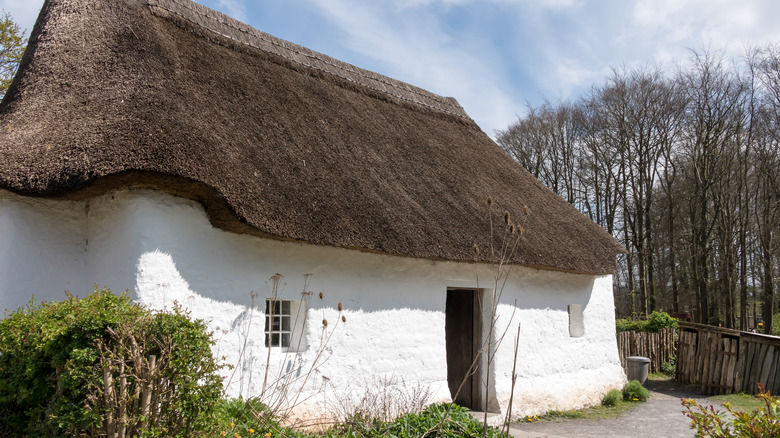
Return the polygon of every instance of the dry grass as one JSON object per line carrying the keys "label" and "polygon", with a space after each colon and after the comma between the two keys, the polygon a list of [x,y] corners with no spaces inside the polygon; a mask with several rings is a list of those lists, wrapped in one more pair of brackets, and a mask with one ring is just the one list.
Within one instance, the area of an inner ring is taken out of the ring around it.
{"label": "dry grass", "polygon": [[401,378],[394,376],[387,377],[377,377],[368,382],[358,385],[358,389],[348,388],[333,397],[334,401],[331,405],[331,413],[336,422],[348,423],[356,421],[367,422],[378,420],[384,422],[389,422],[404,414],[422,411],[430,402],[432,393],[429,387],[420,383],[414,385],[408,384]]}

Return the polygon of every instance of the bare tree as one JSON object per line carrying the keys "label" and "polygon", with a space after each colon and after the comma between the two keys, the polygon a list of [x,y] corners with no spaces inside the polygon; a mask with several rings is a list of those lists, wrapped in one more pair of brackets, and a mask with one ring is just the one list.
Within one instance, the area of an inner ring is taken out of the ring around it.
{"label": "bare tree", "polygon": [[579,155],[578,138],[579,132],[577,111],[575,106],[568,104],[553,107],[549,102],[545,102],[537,109],[529,106],[527,115],[516,122],[504,131],[498,131],[497,143],[508,152],[537,178],[573,205],[578,201],[580,189],[577,174]]}
{"label": "bare tree", "polygon": [[[657,308],[679,312],[693,311],[696,321],[748,329],[757,314],[763,314],[767,330],[771,330],[779,260],[777,237],[780,228],[778,184],[780,166],[780,48],[771,46],[749,50],[742,63],[728,62],[723,53],[707,49],[696,52],[670,77],[660,68],[617,69],[579,101],[554,106],[547,102],[538,107],[529,106],[527,114],[498,135],[498,143],[538,178],[623,242],[628,252],[620,258],[615,284],[618,313],[646,315]],[[756,300],[760,288],[763,304]]]}
{"label": "bare tree", "polygon": [[758,65],[759,77],[764,90],[764,117],[762,141],[757,142],[755,173],[756,178],[755,183],[757,190],[755,214],[762,267],[763,313],[766,332],[772,333],[775,292],[775,267],[778,250],[778,245],[776,235],[780,229],[780,167],[780,135],[778,131],[780,127],[780,47],[770,44],[761,51]]}
{"label": "bare tree", "polygon": [[691,70],[679,72],[678,79],[687,102],[682,141],[687,164],[684,170],[686,184],[690,186],[688,212],[691,228],[692,273],[697,305],[696,320],[703,323],[711,323],[710,271],[711,251],[710,238],[715,224],[712,207],[712,192],[725,167],[729,164],[728,150],[741,127],[741,115],[739,108],[744,97],[743,86],[733,72],[725,67],[722,53],[704,52],[692,54]]}

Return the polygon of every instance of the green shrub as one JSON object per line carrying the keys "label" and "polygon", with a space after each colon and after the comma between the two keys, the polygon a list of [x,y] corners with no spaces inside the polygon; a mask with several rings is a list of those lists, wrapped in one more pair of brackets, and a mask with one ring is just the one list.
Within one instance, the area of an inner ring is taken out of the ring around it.
{"label": "green shrub", "polygon": [[[697,429],[697,436],[704,436],[717,438],[738,437],[775,437],[780,436],[780,419],[777,412],[780,407],[780,399],[772,397],[759,382],[759,394],[755,395],[765,403],[765,407],[750,412],[735,410],[728,403],[722,404],[733,418],[727,419],[724,413],[710,406],[705,408],[694,399],[683,399],[682,403],[686,410],[682,412],[691,419],[691,428]],[[694,406],[699,412],[693,411]]]}
{"label": "green shrub", "polygon": [[646,328],[648,332],[656,333],[660,330],[664,328],[676,328],[677,326],[676,319],[671,317],[668,313],[660,311],[653,311],[649,317],[646,323]]}
{"label": "green shrub", "polygon": [[[483,424],[472,416],[467,409],[453,404],[440,403],[431,405],[419,413],[412,413],[403,415],[392,422],[387,424],[381,436],[394,436],[399,438],[428,437],[483,437]],[[501,436],[500,430],[488,426],[486,437],[497,438]],[[448,407],[450,407],[449,413],[447,414]],[[446,421],[443,421],[446,413]]]}
{"label": "green shrub", "polygon": [[[127,434],[186,436],[212,427],[213,409],[222,392],[221,378],[217,375],[218,367],[211,354],[211,337],[202,321],[192,321],[176,307],[171,313],[156,313],[135,304],[125,295],[117,296],[106,290],[96,291],[82,300],[69,295],[65,301],[37,304],[33,303],[7,315],[0,323],[0,430],[14,430],[17,436],[92,436],[105,435],[107,428],[121,428],[116,419],[121,406],[126,406]],[[167,388],[163,392],[153,388]]]}
{"label": "green shrub", "polygon": [[[430,405],[420,412],[405,414],[390,422],[383,422],[375,418],[356,417],[335,425],[324,432],[313,434],[282,427],[264,405],[255,399],[246,400],[239,399],[221,400],[216,410],[215,421],[216,428],[212,429],[211,436],[241,437],[270,435],[274,437],[295,438],[373,438],[394,437],[401,438],[438,437],[483,437],[483,424],[469,413],[467,409],[453,404],[443,403]],[[498,438],[502,436],[499,430],[493,427],[487,427],[485,437]]]}
{"label": "green shrub", "polygon": [[643,387],[640,382],[636,380],[632,380],[626,384],[623,390],[623,399],[626,401],[639,401],[644,402],[648,399],[649,395],[648,390]]}
{"label": "green shrub", "polygon": [[676,355],[671,354],[667,362],[663,362],[661,366],[661,372],[665,375],[670,376],[674,376],[676,373]]}
{"label": "green shrub", "polygon": [[240,398],[222,399],[216,404],[214,426],[211,435],[233,437],[237,434],[241,436],[263,435],[270,432],[274,436],[282,435],[286,437],[298,436],[298,434],[281,426],[279,419],[273,415],[268,407],[256,398],[245,399]]}
{"label": "green shrub", "polygon": [[616,320],[616,329],[617,333],[623,332],[634,331],[640,332],[645,330],[646,322],[642,320],[633,320],[629,318],[622,318]]}
{"label": "green shrub", "polygon": [[647,320],[634,320],[627,318],[616,319],[616,330],[618,333],[622,332],[631,331],[655,333],[664,328],[676,328],[677,326],[676,319],[671,317],[668,313],[660,311],[653,311]]}
{"label": "green shrub", "polygon": [[344,437],[376,437],[385,436],[385,430],[390,423],[386,423],[376,418],[371,418],[361,414],[355,414],[330,428],[327,432],[325,436],[329,438]]}
{"label": "green shrub", "polygon": [[612,389],[606,394],[602,400],[602,405],[608,407],[615,407],[623,396],[620,390],[616,389]]}

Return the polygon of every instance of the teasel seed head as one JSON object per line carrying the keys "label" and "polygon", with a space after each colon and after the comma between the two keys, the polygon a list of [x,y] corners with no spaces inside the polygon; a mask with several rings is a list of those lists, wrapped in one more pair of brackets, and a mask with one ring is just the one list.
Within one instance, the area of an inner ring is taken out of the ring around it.
{"label": "teasel seed head", "polygon": [[323,328],[327,327],[328,326],[328,322],[327,319],[323,319],[322,322]]}
{"label": "teasel seed head", "polygon": [[492,206],[493,202],[493,200],[492,196],[488,196],[487,200],[488,206]]}
{"label": "teasel seed head", "polygon": [[321,301],[324,297],[324,296],[323,292],[320,292],[319,294],[319,298]]}
{"label": "teasel seed head", "polygon": [[343,309],[342,302],[338,302],[338,306],[337,304],[338,311],[342,311]]}
{"label": "teasel seed head", "polygon": [[523,231],[523,230],[522,226],[518,224],[517,227],[517,231],[518,235],[522,235]]}
{"label": "teasel seed head", "polygon": [[512,224],[510,227],[510,234],[515,234],[516,230],[516,228],[515,224]]}
{"label": "teasel seed head", "polygon": [[473,249],[476,256],[479,256],[480,254],[479,246],[475,243],[473,246]]}
{"label": "teasel seed head", "polygon": [[505,224],[508,225],[510,224],[510,218],[511,220],[510,214],[507,210],[504,215]]}
{"label": "teasel seed head", "polygon": [[525,215],[529,215],[530,214],[530,210],[528,206],[526,205],[524,205],[524,211]]}
{"label": "teasel seed head", "polygon": [[346,320],[346,319],[344,315],[343,314],[341,318],[342,322],[344,322],[345,324]]}

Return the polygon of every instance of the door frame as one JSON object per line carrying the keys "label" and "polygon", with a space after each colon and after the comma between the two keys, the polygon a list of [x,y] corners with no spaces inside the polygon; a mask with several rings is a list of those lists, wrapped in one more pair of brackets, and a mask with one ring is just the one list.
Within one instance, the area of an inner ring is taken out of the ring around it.
{"label": "door frame", "polygon": [[[453,401],[472,410],[484,411],[486,407],[485,403],[484,376],[485,362],[484,357],[481,353],[483,341],[482,331],[484,325],[482,299],[484,295],[481,289],[475,288],[454,288],[447,288],[445,311],[445,343],[447,354],[447,381]],[[464,355],[466,349],[459,349],[457,344],[470,343],[470,355]],[[470,317],[470,327],[463,327],[462,320],[467,313]],[[468,299],[465,294],[471,295]],[[472,363],[476,369],[471,368]]]}

